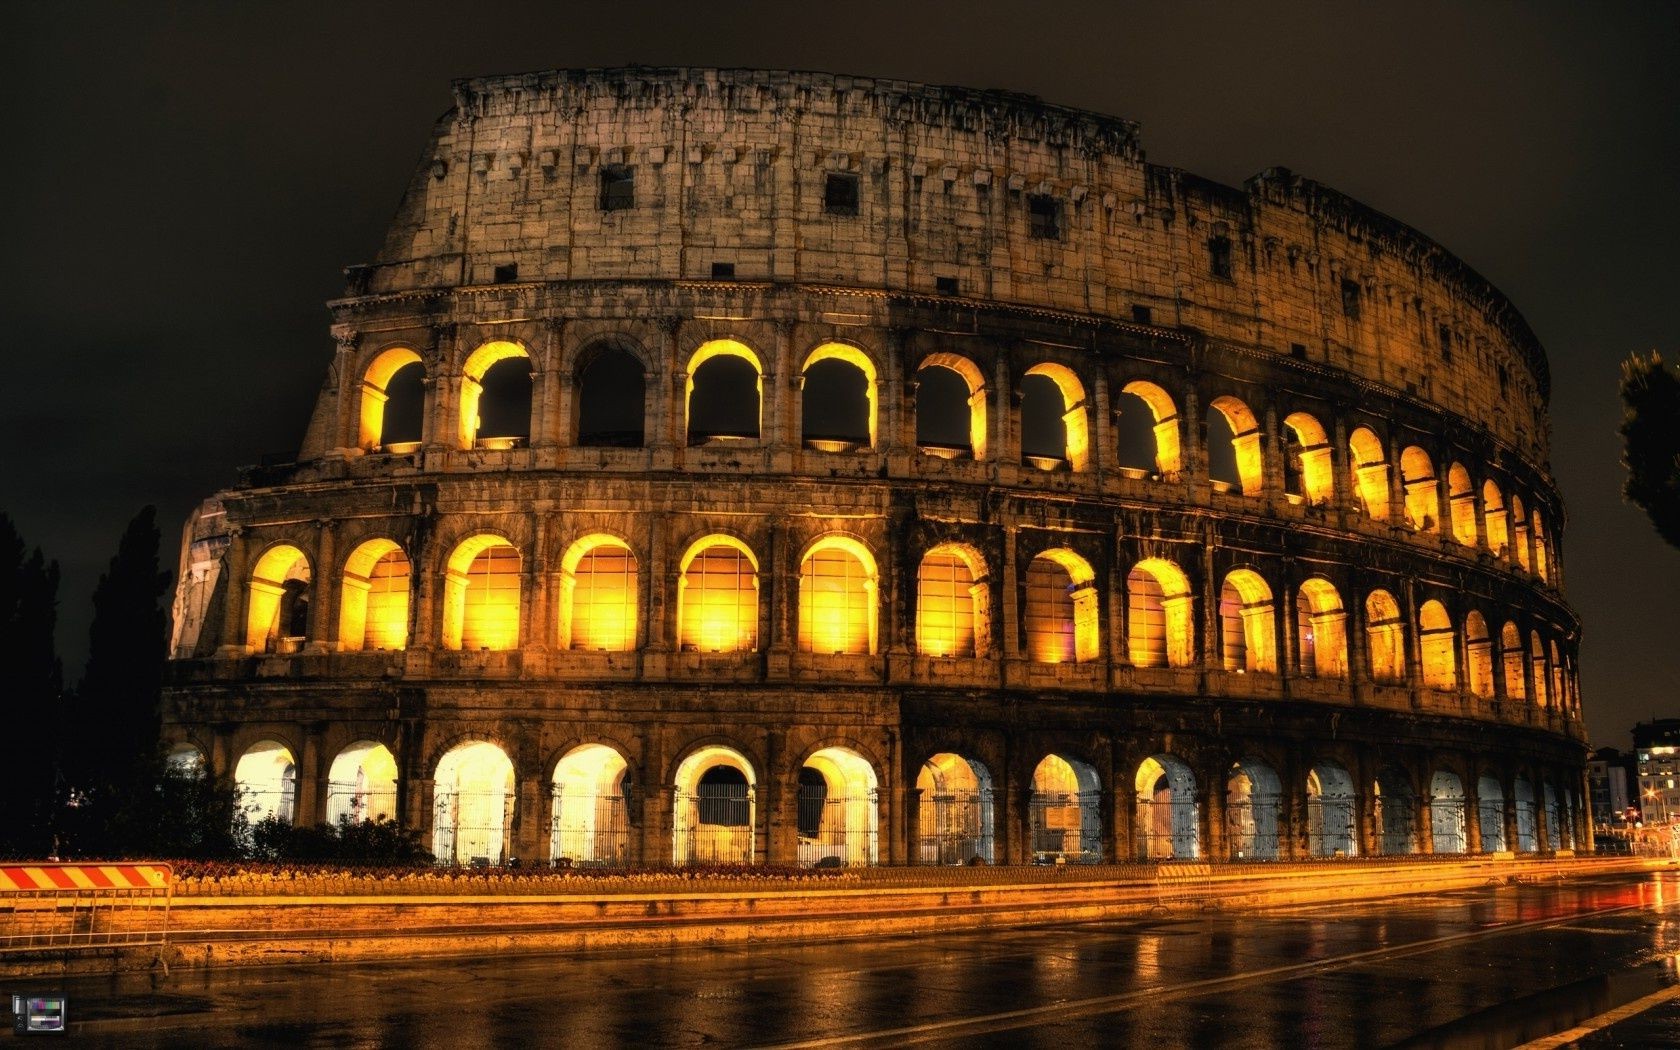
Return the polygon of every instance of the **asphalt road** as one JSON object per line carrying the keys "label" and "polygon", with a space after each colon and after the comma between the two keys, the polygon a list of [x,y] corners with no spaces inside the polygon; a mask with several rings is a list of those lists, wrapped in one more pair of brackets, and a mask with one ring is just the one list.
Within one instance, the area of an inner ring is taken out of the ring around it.
{"label": "asphalt road", "polygon": [[[1242,915],[1213,913],[980,934],[797,946],[726,947],[678,952],[180,972],[165,978],[77,979],[57,985],[69,996],[70,1044],[127,1048],[289,1046],[373,1048],[854,1046],[1043,1047],[1458,1047],[1510,1047],[1586,1024],[1571,1035],[1586,1046],[1680,1047],[1680,873],[1493,888],[1376,904],[1316,906]],[[42,982],[27,982],[7,992],[45,989]]]}

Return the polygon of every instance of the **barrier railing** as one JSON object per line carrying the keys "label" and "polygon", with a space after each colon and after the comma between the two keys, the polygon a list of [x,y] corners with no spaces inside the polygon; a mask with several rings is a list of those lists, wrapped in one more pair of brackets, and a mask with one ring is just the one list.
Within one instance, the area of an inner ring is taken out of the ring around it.
{"label": "barrier railing", "polygon": [[76,864],[45,863],[0,865],[0,953],[130,946],[161,945],[166,942],[173,879],[170,865],[154,863]]}

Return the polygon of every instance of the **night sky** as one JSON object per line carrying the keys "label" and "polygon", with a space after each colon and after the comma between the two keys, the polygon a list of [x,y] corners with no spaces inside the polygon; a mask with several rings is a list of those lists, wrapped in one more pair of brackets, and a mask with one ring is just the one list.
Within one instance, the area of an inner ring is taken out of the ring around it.
{"label": "night sky", "polygon": [[256,5],[8,3],[0,27],[6,120],[0,246],[5,376],[0,382],[0,508],[64,566],[59,642],[73,681],[85,653],[89,594],[127,519],[148,501],[161,506],[171,569],[179,526],[193,503],[233,480],[236,467],[297,448],[332,351],[323,301],[343,293],[342,267],[371,259],[456,76],[633,63],[811,69],[1012,90],[1139,121],[1148,158],[1233,185],[1271,165],[1285,166],[1337,188],[1435,238],[1500,287],[1527,317],[1552,360],[1553,468],[1570,512],[1562,540],[1567,593],[1587,625],[1581,659],[1584,708],[1595,744],[1627,745],[1626,728],[1649,715],[1680,716],[1680,558],[1620,496],[1618,362],[1635,350],[1680,353],[1680,5],[1657,3],[1160,4],[877,4],[284,4],[259,14]]}

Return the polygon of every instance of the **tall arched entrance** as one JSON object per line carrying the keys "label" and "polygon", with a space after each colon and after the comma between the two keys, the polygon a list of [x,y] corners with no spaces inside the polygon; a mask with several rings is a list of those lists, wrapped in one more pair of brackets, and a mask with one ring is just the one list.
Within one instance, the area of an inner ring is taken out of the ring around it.
{"label": "tall arched entrance", "polygon": [[1322,762],[1312,768],[1307,777],[1308,849],[1313,857],[1335,857],[1356,856],[1359,852],[1356,830],[1355,782],[1345,768],[1333,762]]}
{"label": "tall arched entrance", "polygon": [[1233,765],[1227,780],[1226,803],[1227,846],[1230,860],[1275,860],[1280,856],[1279,809],[1282,793],[1279,777],[1270,766],[1254,759],[1245,759]]}
{"label": "tall arched entrance", "polygon": [[993,841],[994,813],[992,780],[986,767],[978,761],[950,753],[940,753],[928,758],[918,774],[917,787],[920,794],[918,862],[925,864],[944,864],[991,863],[994,859]]}
{"label": "tall arched entrance", "polygon": [[1534,796],[1530,783],[1526,778],[1518,776],[1515,780],[1513,787],[1516,831],[1515,851],[1519,853],[1529,853],[1538,851],[1536,808]]}
{"label": "tall arched entrance", "polygon": [[501,865],[509,860],[515,793],[515,777],[513,765],[501,748],[492,743],[478,741],[460,744],[442,756],[434,776],[433,815],[433,853],[441,864]]}
{"label": "tall arched entrance", "polygon": [[1145,759],[1140,765],[1135,778],[1136,812],[1134,831],[1137,856],[1141,860],[1195,859],[1200,855],[1198,824],[1199,819],[1194,777],[1188,765],[1173,755],[1159,754]]}
{"label": "tall arched entrance", "polygon": [[1378,852],[1385,856],[1409,855],[1416,851],[1416,798],[1408,778],[1399,770],[1391,767],[1378,774],[1373,789],[1374,831]]}
{"label": "tall arched entrance", "polygon": [[394,756],[384,744],[365,740],[351,744],[338,754],[330,767],[326,809],[326,822],[335,824],[341,820],[355,822],[397,819],[396,796],[398,770]]}
{"label": "tall arched entrance", "polygon": [[1461,854],[1468,851],[1466,813],[1466,800],[1461,780],[1456,773],[1438,769],[1432,776],[1430,796],[1431,847],[1434,854]]}
{"label": "tall arched entrance", "polygon": [[600,744],[584,744],[569,751],[556,765],[551,781],[550,862],[558,866],[623,866],[630,863],[630,806],[632,778],[627,762],[614,748]]}
{"label": "tall arched entrance", "polygon": [[1480,848],[1483,853],[1504,852],[1507,848],[1505,822],[1505,806],[1502,788],[1498,779],[1492,776],[1481,776],[1477,784]]}
{"label": "tall arched entrance", "polygon": [[674,782],[673,861],[680,865],[751,865],[755,861],[756,775],[748,760],[732,748],[715,745],[701,748],[690,755],[679,765]]}
{"label": "tall arched entrance", "polygon": [[815,752],[801,767],[798,800],[798,863],[802,866],[866,866],[878,863],[878,782],[872,765],[856,752],[840,747],[828,747]]}
{"label": "tall arched entrance", "polygon": [[1039,762],[1032,776],[1032,791],[1029,803],[1030,845],[1033,861],[1041,863],[1099,863],[1102,859],[1100,807],[1100,783],[1095,769],[1085,763],[1053,754]]}
{"label": "tall arched entrance", "polygon": [[234,775],[235,787],[238,793],[238,803],[248,822],[254,824],[272,817],[289,823],[294,821],[297,783],[297,771],[293,753],[284,745],[274,740],[263,740],[247,749],[236,764]]}

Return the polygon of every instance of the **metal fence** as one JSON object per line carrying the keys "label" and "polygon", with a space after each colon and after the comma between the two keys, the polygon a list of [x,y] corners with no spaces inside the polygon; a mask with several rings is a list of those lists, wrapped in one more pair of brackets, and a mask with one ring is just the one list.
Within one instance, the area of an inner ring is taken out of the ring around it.
{"label": "metal fence", "polygon": [[993,862],[993,803],[990,791],[926,795],[922,797],[919,813],[919,864],[961,865],[977,861],[988,863]]}
{"label": "metal fence", "polygon": [[0,952],[29,952],[165,944],[167,936],[173,877],[167,864],[75,865],[43,864],[0,869]]}
{"label": "metal fence", "polygon": [[1502,798],[1481,798],[1478,803],[1480,844],[1483,853],[1502,852],[1507,848],[1505,822],[1505,806]]}
{"label": "metal fence", "polygon": [[1136,825],[1137,833],[1137,855],[1139,860],[1197,859],[1200,855],[1197,804],[1192,800],[1157,801],[1141,800],[1137,803]]}
{"label": "metal fence", "polygon": [[677,862],[692,864],[752,864],[754,857],[753,800],[749,785],[728,783],[714,784],[701,783],[693,793],[679,791],[676,795]]}
{"label": "metal fence", "polygon": [[1389,797],[1378,796],[1374,801],[1374,815],[1378,852],[1384,856],[1404,856],[1416,852],[1416,816],[1414,799],[1404,795]]}
{"label": "metal fence", "polygon": [[434,851],[437,861],[443,864],[501,865],[508,861],[507,847],[511,842],[514,795],[505,791],[440,792],[435,798]]}
{"label": "metal fence", "polygon": [[797,861],[802,866],[867,866],[878,862],[877,820],[878,792],[870,791],[866,796],[830,798],[825,785],[801,785],[799,793],[799,835]]}
{"label": "metal fence", "polygon": [[1435,798],[1430,801],[1431,834],[1432,852],[1439,854],[1459,854],[1467,852],[1466,802],[1461,798]]}
{"label": "metal fence", "polygon": [[1520,799],[1515,803],[1516,825],[1516,836],[1515,851],[1521,853],[1534,852],[1538,850],[1536,808],[1533,801]]}
{"label": "metal fence", "polygon": [[557,786],[553,789],[550,829],[550,860],[554,863],[584,867],[621,867],[630,864],[629,801],[623,793],[603,794],[595,792],[566,792]]}
{"label": "metal fence", "polygon": [[1099,813],[1100,791],[1074,793],[1056,792],[1034,792],[1029,799],[1029,813],[1032,856],[1036,862],[1099,863],[1102,859],[1101,825]]}
{"label": "metal fence", "polygon": [[1309,850],[1312,856],[1322,858],[1353,857],[1359,852],[1356,830],[1356,812],[1355,801],[1352,797],[1319,796],[1308,799],[1307,810]]}
{"label": "metal fence", "polygon": [[1251,795],[1244,801],[1226,804],[1227,843],[1230,860],[1274,860],[1280,855],[1279,810],[1279,799],[1277,795],[1256,793]]}

